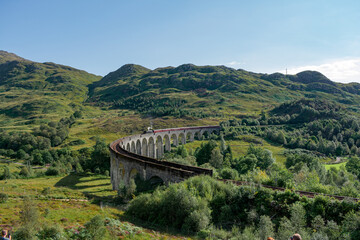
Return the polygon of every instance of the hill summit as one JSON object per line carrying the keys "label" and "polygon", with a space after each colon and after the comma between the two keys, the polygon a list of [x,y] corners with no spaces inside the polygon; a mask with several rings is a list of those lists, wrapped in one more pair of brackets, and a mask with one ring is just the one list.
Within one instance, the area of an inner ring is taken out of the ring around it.
{"label": "hill summit", "polygon": [[71,67],[48,62],[40,63],[27,60],[16,55],[5,51],[0,51],[0,98],[1,104],[0,109],[0,113],[10,117],[41,117],[42,115],[53,114],[63,115],[65,113],[70,113],[81,107],[81,103],[87,98],[88,90],[88,85],[100,79],[100,77]]}
{"label": "hill summit", "polygon": [[0,64],[7,63],[5,62],[18,61],[28,61],[26,60],[25,59],[20,57],[13,53],[5,52],[7,51],[0,50]]}
{"label": "hill summit", "polygon": [[331,100],[350,105],[357,108],[355,105],[360,102],[360,84],[355,83],[347,84],[335,83],[319,72],[313,71],[306,71],[293,75],[285,75],[280,73],[268,74],[255,73],[239,69],[238,70],[224,66],[197,66],[193,64],[185,64],[175,67],[157,68],[153,70],[137,65],[127,64],[110,73],[98,82],[92,84],[88,102],[119,108],[135,110],[146,115],[156,115],[160,112],[198,112],[210,114],[232,115],[234,111],[259,111],[263,108],[290,100],[305,98],[318,98]]}

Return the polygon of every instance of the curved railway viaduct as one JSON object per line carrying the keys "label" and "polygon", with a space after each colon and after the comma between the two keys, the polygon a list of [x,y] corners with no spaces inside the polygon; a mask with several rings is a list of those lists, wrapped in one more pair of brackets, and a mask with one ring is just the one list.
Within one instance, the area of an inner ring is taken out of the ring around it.
{"label": "curved railway viaduct", "polygon": [[[193,141],[197,138],[201,139],[203,134],[219,133],[221,127],[217,126],[204,126],[200,127],[193,127],[175,128],[155,130],[140,134],[124,137],[116,140],[110,144],[111,168],[111,181],[113,190],[118,190],[121,181],[127,186],[132,178],[139,174],[142,179],[147,180],[160,178],[164,183],[174,182],[178,182],[190,177],[203,174],[212,175],[212,170],[196,167],[183,165],[159,160],[163,155],[164,151],[170,151],[172,145],[177,146],[181,143],[184,144],[189,141]],[[300,195],[312,198],[318,195],[323,195],[340,200],[347,199],[358,202],[360,199],[342,196],[331,195],[302,191],[294,191]],[[237,185],[249,185],[249,182],[245,182],[222,179],[223,182],[230,182]],[[278,191],[285,191],[285,188],[261,185],[263,187],[272,189]]]}
{"label": "curved railway viaduct", "polygon": [[189,127],[164,129],[148,131],[144,133],[125,137],[116,140],[110,144],[111,169],[110,169],[112,188],[117,191],[121,182],[128,186],[130,179],[139,174],[143,180],[161,179],[165,183],[181,181],[192,176],[203,174],[212,175],[212,170],[196,167],[183,165],[159,160],[163,155],[165,151],[170,151],[172,145],[177,146],[196,139],[201,139],[203,135],[209,135],[213,133],[219,134],[220,126],[202,126],[200,127]]}

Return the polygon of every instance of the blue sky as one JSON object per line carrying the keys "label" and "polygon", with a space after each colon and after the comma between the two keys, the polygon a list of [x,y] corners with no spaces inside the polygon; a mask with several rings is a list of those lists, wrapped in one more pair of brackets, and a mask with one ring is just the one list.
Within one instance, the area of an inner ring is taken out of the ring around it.
{"label": "blue sky", "polygon": [[58,0],[16,0],[12,1],[0,0],[0,49],[11,52],[28,59],[40,62],[49,61],[72,66],[95,74],[104,75],[128,63],[136,63],[152,69],[159,67],[176,66],[185,63],[192,63],[198,65],[224,65],[256,72],[270,73],[287,69],[290,74],[307,69],[319,70],[332,80],[344,82],[355,81],[360,82],[360,1],[286,0],[254,0],[250,1],[234,0],[132,0],[126,1]]}

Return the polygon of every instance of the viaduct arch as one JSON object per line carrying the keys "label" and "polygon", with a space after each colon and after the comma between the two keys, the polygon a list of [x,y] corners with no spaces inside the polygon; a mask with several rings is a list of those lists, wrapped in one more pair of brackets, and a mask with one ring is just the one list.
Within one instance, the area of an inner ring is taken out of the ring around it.
{"label": "viaduct arch", "polygon": [[172,146],[177,146],[180,144],[186,144],[187,141],[193,141],[196,139],[201,139],[204,134],[209,135],[213,133],[219,134],[220,126],[202,126],[200,127],[192,127],[174,128],[154,130],[140,134],[124,137],[116,140],[110,144],[110,162],[111,166],[110,170],[111,180],[113,190],[118,190],[120,182],[129,185],[130,179],[139,174],[142,179],[147,180],[154,178],[161,178],[164,183],[175,182],[179,182],[192,176],[203,174],[212,175],[212,170],[196,167],[183,165],[175,163],[158,160],[163,156],[165,151],[170,151]]}

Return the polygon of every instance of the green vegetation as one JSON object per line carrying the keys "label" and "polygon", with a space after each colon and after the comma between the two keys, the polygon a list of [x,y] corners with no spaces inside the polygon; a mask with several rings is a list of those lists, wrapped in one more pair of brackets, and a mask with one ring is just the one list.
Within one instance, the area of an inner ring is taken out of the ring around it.
{"label": "green vegetation", "polygon": [[81,103],[86,100],[88,89],[87,85],[100,79],[100,77],[66,66],[50,63],[38,63],[23,59],[13,54],[2,51],[0,53],[0,100],[2,104],[0,107],[0,114],[14,118],[27,118],[29,124],[31,124],[31,117],[42,118],[42,116],[46,116],[68,114],[82,108]]}
{"label": "green vegetation", "polygon": [[358,109],[357,105],[360,101],[360,84],[346,84],[334,83],[318,72],[307,71],[291,76],[286,76],[279,73],[269,75],[252,73],[242,70],[237,70],[221,66],[198,66],[187,64],[176,67],[158,68],[154,70],[150,70],[137,65],[128,64],[123,66],[116,71],[110,73],[101,80],[92,84],[90,88],[90,97],[88,102],[100,105],[110,106],[115,108],[133,110],[145,116],[157,117],[161,116],[194,117],[199,118],[210,117],[225,118],[229,116],[237,116],[241,112],[259,112],[264,108],[290,100],[305,98],[319,98],[333,100],[345,104],[354,111]]}
{"label": "green vegetation", "polygon": [[[0,180],[0,212],[2,224],[11,224],[18,239],[76,239],[103,238],[147,239],[176,238],[132,225],[124,219],[157,229],[194,236],[201,239],[263,239],[268,236],[285,239],[295,232],[300,232],[305,239],[358,239],[359,219],[358,204],[347,200],[340,202],[321,196],[314,199],[299,197],[292,190],[303,190],[354,197],[360,197],[360,120],[358,115],[360,99],[360,84],[346,84],[334,83],[318,72],[306,71],[295,75],[261,74],[219,66],[197,66],[189,64],[152,70],[136,65],[127,64],[102,78],[73,68],[52,63],[36,63],[0,50]],[[117,192],[112,190],[110,185],[108,144],[117,138],[141,132],[149,126],[151,120],[157,129],[162,128],[221,124],[222,135],[205,135],[197,141],[180,146],[165,154],[164,160],[214,169],[214,178],[250,181],[250,186],[237,187],[206,177],[193,178],[182,183],[159,187],[160,181],[150,182],[135,178],[128,187],[123,187]],[[288,188],[287,192],[274,192],[256,185],[263,184]],[[115,205],[127,210],[125,216]]]}
{"label": "green vegetation", "polygon": [[[157,189],[153,194],[143,194],[131,201],[130,206],[126,214],[133,217],[162,226],[178,229],[185,233],[196,233],[202,238],[208,237],[226,239],[233,237],[243,239],[252,231],[253,236],[248,239],[266,239],[269,235],[274,236],[278,239],[288,239],[294,232],[298,232],[306,239],[314,239],[315,235],[319,239],[337,239],[341,237],[345,239],[358,239],[360,232],[358,227],[360,223],[359,213],[355,212],[359,207],[359,203],[349,202],[339,202],[326,197],[319,196],[313,199],[300,197],[290,191],[278,192],[266,189],[247,186],[236,186],[219,182],[208,176],[190,178],[181,183],[171,185],[165,189]],[[216,232],[213,228],[224,229]]]}

